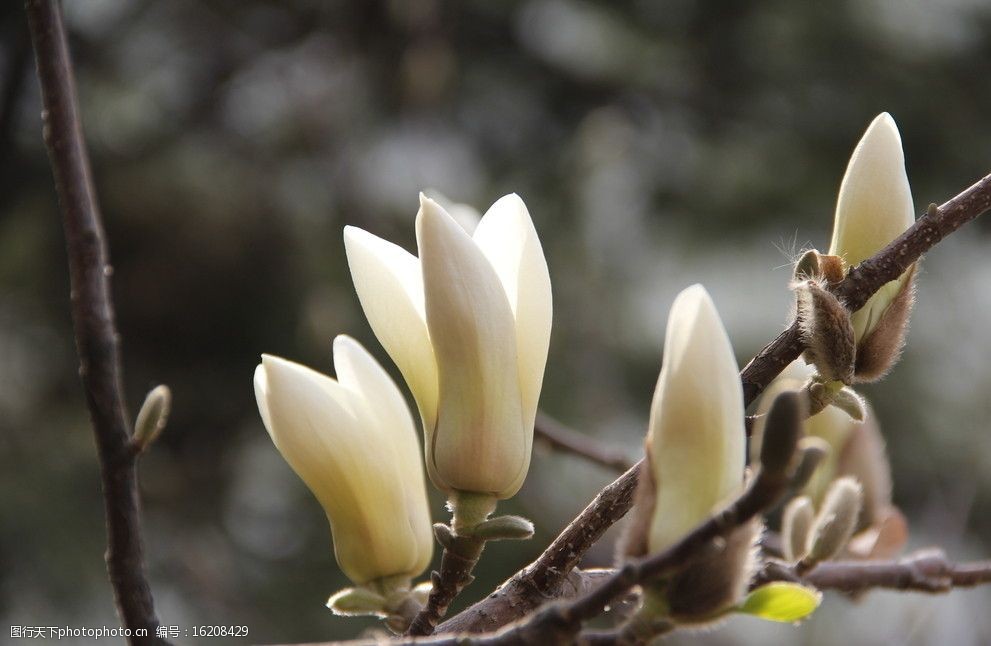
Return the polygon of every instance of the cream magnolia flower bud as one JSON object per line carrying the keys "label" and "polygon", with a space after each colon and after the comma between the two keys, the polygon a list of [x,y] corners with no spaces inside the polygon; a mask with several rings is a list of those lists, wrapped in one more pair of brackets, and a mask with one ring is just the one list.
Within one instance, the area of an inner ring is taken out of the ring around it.
{"label": "cream magnolia flower bud", "polygon": [[[914,223],[914,207],[906,171],[901,139],[896,124],[889,114],[881,113],[870,125],[852,154],[841,185],[835,213],[834,227],[829,254],[841,257],[849,268],[872,256],[886,246]],[[879,324],[881,317],[911,279],[912,269],[898,279],[885,285],[859,310],[853,314],[852,321],[857,344],[867,337]]]}
{"label": "cream magnolia flower bud", "polygon": [[425,429],[427,471],[433,481],[441,490],[472,492],[508,499],[518,491],[527,473],[531,452],[534,420],[548,351],[552,310],[550,280],[542,249],[525,204],[515,194],[502,197],[487,211],[471,235],[440,206],[422,195],[416,226],[419,257],[356,227],[346,227],[344,235],[349,263],[356,290],[371,327],[404,376],[418,404]]}
{"label": "cream magnolia flower bud", "polygon": [[[621,556],[634,557],[665,550],[726,504],[741,491],[743,485],[745,444],[743,395],[735,358],[727,335],[709,295],[700,284],[682,290],[673,303],[667,325],[663,363],[653,399],[646,443],[647,463],[641,474],[630,524],[620,543]],[[717,618],[743,598],[753,569],[754,543],[763,525],[756,519],[737,528],[721,541],[715,542],[710,553],[672,576],[651,582],[644,590],[644,601],[636,621],[672,620],[680,624],[702,624]],[[786,468],[787,456],[774,455],[771,460],[777,468]],[[776,418],[787,418],[787,405],[777,411]]]}
{"label": "cream magnolia flower bud", "polygon": [[415,425],[401,393],[385,371],[359,343],[344,334],[334,340],[334,358],[337,380],[285,359],[265,354],[254,375],[255,392],[262,419],[278,450],[320,501],[331,523],[336,559],[347,577],[359,585],[387,577],[414,577],[428,566],[433,548],[430,517]]}
{"label": "cream magnolia flower bud", "polygon": [[711,299],[702,285],[694,285],[681,292],[675,300],[669,316],[665,340],[663,365],[654,394],[646,443],[653,479],[657,486],[657,495],[650,527],[648,545],[651,552],[663,550],[678,540],[740,491],[743,483],[745,454],[744,405],[737,363],[729,339]]}

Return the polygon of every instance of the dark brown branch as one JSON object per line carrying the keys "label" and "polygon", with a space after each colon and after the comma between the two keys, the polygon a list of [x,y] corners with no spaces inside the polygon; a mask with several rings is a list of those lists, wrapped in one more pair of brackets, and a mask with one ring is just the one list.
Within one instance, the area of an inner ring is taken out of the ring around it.
{"label": "dark brown branch", "polygon": [[[967,189],[935,209],[931,209],[902,234],[877,254],[852,268],[841,282],[829,287],[830,291],[852,311],[859,310],[880,287],[897,278],[913,263],[945,237],[991,208],[991,175],[987,175]],[[748,406],[789,363],[799,357],[804,348],[800,339],[797,323],[793,323],[757,354],[741,372],[745,401]]]}
{"label": "dark brown branch", "polygon": [[633,461],[623,453],[588,436],[570,429],[554,419],[543,413],[538,411],[534,431],[535,435],[543,439],[554,448],[566,452],[582,457],[607,468],[622,472],[626,471],[633,465]]}
{"label": "dark brown branch", "polygon": [[801,577],[797,577],[793,568],[780,566],[777,570],[764,569],[764,580],[799,580],[823,590],[834,590],[850,593],[856,593],[878,588],[885,589],[931,593],[946,592],[956,587],[970,587],[991,583],[991,561],[956,564],[950,562],[942,551],[933,549],[916,552],[897,560],[885,561],[834,561],[822,563]]}
{"label": "dark brown branch", "polygon": [[130,444],[130,424],[122,394],[119,349],[109,282],[111,268],[78,113],[75,85],[64,27],[57,0],[27,0],[26,7],[42,93],[44,134],[63,215],[70,274],[72,313],[81,374],[100,460],[108,534],[107,563],[118,611],[125,626],[135,632],[147,631],[148,638],[134,637],[130,641],[135,644],[166,643],[154,637],[158,624],[145,571],[140,533],[135,461],[137,457]]}
{"label": "dark brown branch", "polygon": [[569,602],[559,602],[545,606],[527,619],[479,642],[483,644],[554,643],[570,643],[584,622],[601,614],[610,603],[624,595],[634,586],[683,567],[711,548],[713,539],[725,536],[778,502],[790,486],[790,478],[781,473],[759,471],[751,485],[727,508],[705,521],[669,548],[657,554],[625,564],[602,584],[590,592]]}
{"label": "dark brown branch", "polygon": [[591,503],[569,524],[537,559],[507,581],[489,596],[437,627],[437,633],[487,632],[495,630],[528,614],[548,601],[576,590],[576,582],[568,576],[590,548],[610,526],[624,516],[631,507],[642,460],[601,491]]}
{"label": "dark brown branch", "polygon": [[406,633],[411,636],[423,636],[432,634],[437,624],[446,613],[450,604],[473,579],[472,572],[483,550],[485,541],[474,537],[452,536],[449,545],[445,544],[442,556],[440,570],[432,573],[432,586],[426,605],[414,617]]}

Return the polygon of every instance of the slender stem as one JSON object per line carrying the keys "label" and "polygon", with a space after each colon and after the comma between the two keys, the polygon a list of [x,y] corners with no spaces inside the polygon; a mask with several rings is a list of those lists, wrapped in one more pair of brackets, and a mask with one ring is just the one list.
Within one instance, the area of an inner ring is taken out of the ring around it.
{"label": "slender stem", "polygon": [[766,565],[758,578],[760,584],[777,580],[801,581],[820,589],[856,593],[878,588],[895,590],[934,593],[946,592],[957,587],[970,587],[991,583],[991,561],[956,564],[949,561],[941,550],[922,550],[896,560],[882,561],[831,561],[822,563],[803,574],[796,569],[773,561]]}
{"label": "slender stem", "polygon": [[119,342],[110,287],[111,268],[78,112],[75,85],[63,21],[57,0],[27,0],[26,7],[42,93],[44,136],[63,214],[71,285],[71,307],[82,380],[100,461],[108,536],[107,564],[119,614],[125,626],[137,634],[129,640],[133,644],[166,643],[154,636],[158,624],[145,571],[141,537],[136,477],[136,454],[130,446],[131,428],[122,393]]}
{"label": "slender stem", "polygon": [[589,461],[609,469],[621,472],[627,471],[634,463],[623,452],[567,427],[544,413],[538,411],[534,430],[535,435],[543,439],[555,449],[582,457]]}

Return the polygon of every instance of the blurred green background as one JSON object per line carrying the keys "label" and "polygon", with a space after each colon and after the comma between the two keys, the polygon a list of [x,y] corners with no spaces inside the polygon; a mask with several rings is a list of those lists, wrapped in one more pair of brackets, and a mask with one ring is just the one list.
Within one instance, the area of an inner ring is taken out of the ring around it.
{"label": "blurred green background", "polygon": [[[697,281],[711,290],[743,364],[787,322],[789,257],[806,245],[827,246],[835,195],[849,154],[872,117],[891,111],[902,131],[917,210],[950,197],[990,170],[991,147],[991,8],[980,0],[862,0],[831,3],[529,0],[525,2],[172,0],[74,0],[64,2],[77,66],[84,121],[111,248],[127,390],[133,409],[158,382],[174,389],[174,413],[166,431],[140,465],[146,548],[160,618],[165,625],[248,625],[251,642],[311,641],[356,636],[369,623],[333,617],[322,605],[344,582],[332,558],[326,517],[274,449],[258,418],[250,379],[261,352],[273,352],[329,372],[331,339],[342,331],[358,337],[397,374],[366,326],[349,282],[340,233],[353,223],[412,249],[417,192],[427,186],[482,209],[504,193],[518,192],[527,203],[543,241],[553,281],[556,317],[542,407],[575,428],[638,454],[658,366],[667,311],[676,292]],[[118,626],[102,560],[105,538],[99,479],[74,354],[62,233],[40,131],[38,91],[19,2],[0,10],[0,618],[8,625]],[[991,222],[985,218],[940,245],[924,263],[908,350],[891,378],[867,390],[880,415],[894,466],[896,499],[913,523],[913,548],[939,542],[957,559],[991,555]],[[831,595],[815,618],[798,628],[735,618],[714,632],[671,638],[670,643],[991,644],[991,588],[936,597],[875,592],[857,605]],[[507,507],[536,521],[539,534],[526,545],[492,544],[464,601],[477,599],[535,555],[613,474],[538,446],[525,488]],[[611,563],[609,539],[588,555],[589,566]]]}

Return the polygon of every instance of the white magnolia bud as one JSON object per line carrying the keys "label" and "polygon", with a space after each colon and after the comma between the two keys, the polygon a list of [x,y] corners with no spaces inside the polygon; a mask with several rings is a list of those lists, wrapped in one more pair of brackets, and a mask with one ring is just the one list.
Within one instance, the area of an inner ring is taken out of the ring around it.
{"label": "white magnolia bud", "polygon": [[[830,254],[840,256],[849,268],[872,256],[885,247],[914,223],[914,207],[906,171],[900,135],[894,120],[888,113],[882,113],[873,120],[852,154],[841,185],[836,208]],[[888,306],[897,298],[903,287],[912,278],[910,269],[899,278],[886,284],[859,310],[852,315],[852,323],[858,345],[875,329]]]}
{"label": "white magnolia bud", "polygon": [[299,364],[265,354],[254,375],[256,397],[262,419],[278,450],[323,505],[331,524],[336,558],[344,573],[358,585],[387,577],[415,577],[428,566],[434,548],[419,445],[413,420],[399,389],[372,356],[355,340],[342,334],[333,341],[337,381]]}
{"label": "white magnolia bud", "polygon": [[471,235],[438,204],[422,195],[416,226],[419,257],[356,227],[346,227],[344,237],[354,285],[371,327],[404,376],[418,404],[425,431],[427,472],[437,487],[448,492],[462,491],[509,498],[520,489],[529,467],[534,422],[549,345],[552,308],[550,282],[546,262],[529,214],[521,199],[514,194],[501,198],[487,211]]}
{"label": "white magnolia bud", "polygon": [[745,449],[744,404],[737,363],[728,336],[711,299],[702,285],[694,285],[680,293],[672,306],[667,325],[663,364],[654,394],[646,443],[652,474],[657,490],[647,545],[651,553],[662,550],[675,542],[741,491],[744,474]]}

